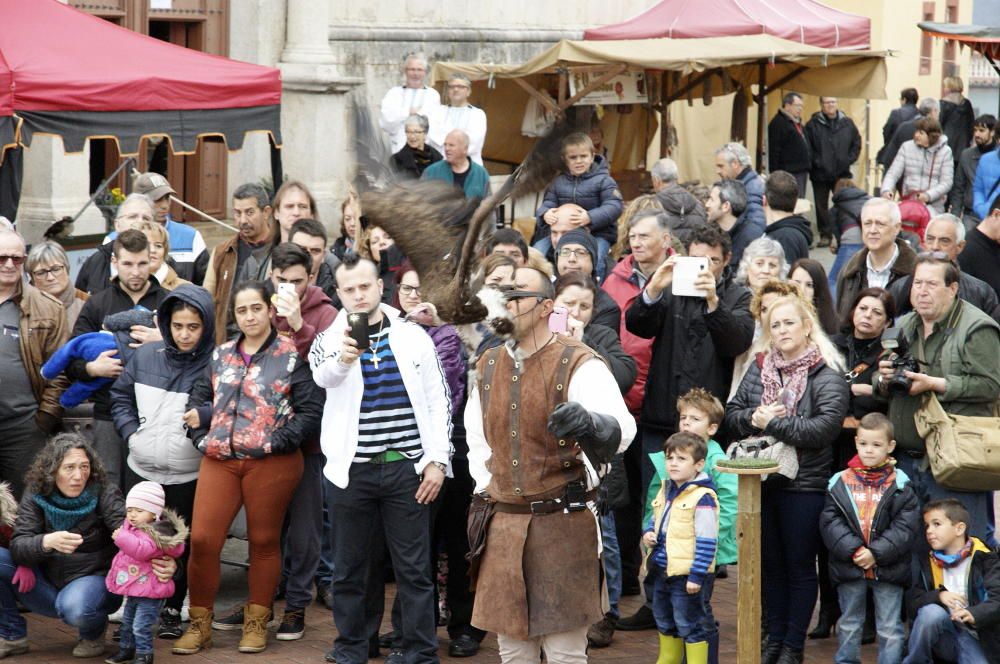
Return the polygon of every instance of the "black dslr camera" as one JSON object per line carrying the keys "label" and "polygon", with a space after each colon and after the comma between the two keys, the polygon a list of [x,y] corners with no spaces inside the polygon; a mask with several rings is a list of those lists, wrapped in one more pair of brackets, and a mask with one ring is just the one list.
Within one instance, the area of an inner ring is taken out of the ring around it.
{"label": "black dslr camera", "polygon": [[913,381],[905,375],[906,371],[919,372],[919,363],[909,352],[908,345],[902,329],[898,327],[890,327],[884,331],[881,337],[881,344],[884,351],[883,357],[891,361],[894,372],[890,378],[885,381],[888,392],[892,396],[899,396],[908,395]]}

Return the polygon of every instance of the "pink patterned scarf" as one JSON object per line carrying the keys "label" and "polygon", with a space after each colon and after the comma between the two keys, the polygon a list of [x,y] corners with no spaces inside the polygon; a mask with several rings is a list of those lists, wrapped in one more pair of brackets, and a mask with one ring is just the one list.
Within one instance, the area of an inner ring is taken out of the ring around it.
{"label": "pink patterned scarf", "polygon": [[761,377],[763,386],[762,405],[770,405],[778,401],[782,389],[791,391],[794,396],[787,416],[794,415],[798,403],[806,389],[808,373],[810,369],[823,359],[817,346],[811,346],[808,351],[795,359],[790,361],[785,360],[779,351],[773,349],[765,355],[761,373]]}

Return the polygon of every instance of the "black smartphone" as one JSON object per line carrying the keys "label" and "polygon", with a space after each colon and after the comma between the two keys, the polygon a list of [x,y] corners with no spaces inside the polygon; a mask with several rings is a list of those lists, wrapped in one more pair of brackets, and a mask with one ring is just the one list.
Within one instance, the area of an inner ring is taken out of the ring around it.
{"label": "black smartphone", "polygon": [[358,349],[363,351],[370,347],[368,313],[360,312],[362,313],[352,313],[348,315],[348,320],[350,331],[350,335],[357,343]]}

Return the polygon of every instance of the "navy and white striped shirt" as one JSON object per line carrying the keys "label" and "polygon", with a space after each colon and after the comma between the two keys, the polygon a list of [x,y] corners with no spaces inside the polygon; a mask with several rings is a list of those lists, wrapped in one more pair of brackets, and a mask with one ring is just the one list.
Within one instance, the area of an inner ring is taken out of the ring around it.
{"label": "navy and white striped shirt", "polygon": [[[382,329],[370,333],[370,347],[360,355],[364,386],[359,419],[358,444],[353,461],[357,463],[365,463],[375,456],[387,450],[393,450],[415,460],[422,456],[422,447],[413,408],[389,342],[390,319],[384,315]],[[378,364],[373,361],[377,356]]]}

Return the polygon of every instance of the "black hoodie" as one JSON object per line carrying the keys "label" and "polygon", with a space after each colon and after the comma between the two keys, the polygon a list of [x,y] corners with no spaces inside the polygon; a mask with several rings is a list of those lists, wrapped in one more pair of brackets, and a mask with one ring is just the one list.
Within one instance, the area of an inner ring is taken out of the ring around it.
{"label": "black hoodie", "polygon": [[809,221],[801,216],[793,214],[767,226],[764,233],[765,236],[780,243],[785,253],[785,259],[789,265],[793,264],[796,260],[809,257],[809,249],[813,238]]}

